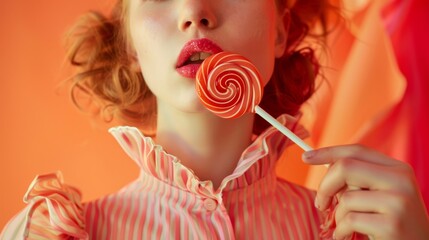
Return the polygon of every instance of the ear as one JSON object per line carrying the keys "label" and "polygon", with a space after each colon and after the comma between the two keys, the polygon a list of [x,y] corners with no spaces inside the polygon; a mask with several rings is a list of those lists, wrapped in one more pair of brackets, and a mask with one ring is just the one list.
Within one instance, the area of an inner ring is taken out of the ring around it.
{"label": "ear", "polygon": [[127,44],[126,48],[126,52],[129,59],[129,67],[131,71],[136,72],[141,72],[141,69],[140,64],[138,59],[138,55],[134,48],[129,44]]}
{"label": "ear", "polygon": [[285,51],[286,47],[289,29],[290,23],[290,12],[288,8],[285,8],[284,12],[277,17],[277,27],[276,31],[275,50],[275,57],[278,58],[282,57]]}
{"label": "ear", "polygon": [[132,55],[131,53],[129,57],[130,59],[130,69],[134,72],[140,72],[141,70],[140,63],[139,65],[138,57],[136,53],[132,53]]}

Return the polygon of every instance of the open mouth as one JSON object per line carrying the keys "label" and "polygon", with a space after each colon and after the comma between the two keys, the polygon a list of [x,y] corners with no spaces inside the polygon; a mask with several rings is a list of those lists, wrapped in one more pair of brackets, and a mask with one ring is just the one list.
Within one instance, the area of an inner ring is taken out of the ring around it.
{"label": "open mouth", "polygon": [[184,62],[183,66],[191,64],[200,64],[207,58],[212,55],[212,53],[204,52],[199,52],[192,54],[189,58],[189,59]]}
{"label": "open mouth", "polygon": [[222,49],[213,42],[206,38],[201,39],[195,39],[190,41],[185,44],[180,53],[177,60],[176,65],[176,69],[180,75],[189,78],[195,78],[197,72],[203,61],[212,55],[222,51]]}

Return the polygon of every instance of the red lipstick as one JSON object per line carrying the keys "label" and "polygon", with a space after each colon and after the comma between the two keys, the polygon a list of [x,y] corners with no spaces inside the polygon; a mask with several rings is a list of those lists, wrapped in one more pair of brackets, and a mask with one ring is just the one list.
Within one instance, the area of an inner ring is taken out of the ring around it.
{"label": "red lipstick", "polygon": [[197,70],[199,69],[203,60],[210,55],[217,54],[215,53],[223,52],[221,48],[209,39],[204,38],[200,39],[192,40],[186,43],[182,49],[178,57],[176,64],[176,69],[179,74],[184,77],[189,78],[195,78]]}

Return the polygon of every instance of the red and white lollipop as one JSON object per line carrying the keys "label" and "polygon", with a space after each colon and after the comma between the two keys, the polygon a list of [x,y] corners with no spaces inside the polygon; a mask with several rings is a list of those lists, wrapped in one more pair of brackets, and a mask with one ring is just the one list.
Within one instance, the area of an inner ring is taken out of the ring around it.
{"label": "red and white lollipop", "polygon": [[248,112],[254,112],[254,107],[258,105],[262,97],[262,86],[260,74],[254,65],[242,56],[231,53],[221,52],[221,53],[213,55],[205,60],[199,69],[196,76],[197,80],[196,85],[198,95],[205,106],[211,111],[217,115],[224,118],[237,118]]}
{"label": "red and white lollipop", "polygon": [[288,129],[281,124],[264,110],[258,106],[262,98],[263,88],[261,77],[259,72],[254,64],[241,55],[227,52],[220,52],[209,57],[203,62],[196,75],[196,89],[199,97],[206,108],[210,111],[223,118],[237,118],[247,113],[253,112],[258,114],[306,151],[313,150],[305,142]]}

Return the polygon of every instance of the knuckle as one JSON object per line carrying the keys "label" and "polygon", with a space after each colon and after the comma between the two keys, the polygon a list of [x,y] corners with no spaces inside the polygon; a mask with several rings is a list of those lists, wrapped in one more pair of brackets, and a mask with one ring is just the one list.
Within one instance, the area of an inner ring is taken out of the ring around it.
{"label": "knuckle", "polygon": [[348,212],[343,218],[343,224],[345,224],[349,226],[354,226],[358,219],[358,217],[356,213],[352,212]]}
{"label": "knuckle", "polygon": [[350,145],[351,155],[361,154],[360,153],[364,151],[365,151],[366,147],[363,145],[358,143],[356,144]]}
{"label": "knuckle", "polygon": [[349,204],[353,197],[351,193],[349,192],[345,192],[341,195],[340,202],[340,203],[344,209],[349,209]]}
{"label": "knuckle", "polygon": [[403,189],[403,193],[410,196],[416,195],[414,194],[417,192],[415,184],[407,179],[405,179],[401,184]]}
{"label": "knuckle", "polygon": [[402,172],[406,175],[409,176],[413,176],[415,175],[413,167],[408,163],[406,162],[400,162],[399,167],[401,171]]}
{"label": "knuckle", "polygon": [[353,165],[353,160],[346,158],[340,158],[342,159],[338,159],[335,165],[336,171],[341,172],[339,173],[344,173],[348,171]]}
{"label": "knuckle", "polygon": [[[404,214],[406,214],[407,210],[411,208],[413,203],[412,202],[409,198],[403,195],[399,194],[395,194],[392,201],[393,203],[390,210],[391,215],[393,218],[394,219],[401,219]],[[393,222],[396,223],[398,222]]]}
{"label": "knuckle", "polygon": [[400,177],[399,186],[395,187],[398,189],[404,194],[409,195],[414,195],[418,190],[416,182],[413,168],[408,164],[401,164],[400,167],[400,172],[398,176]]}

